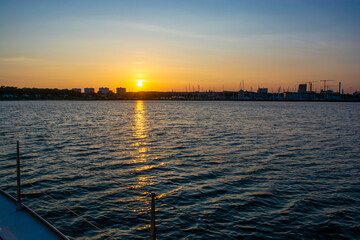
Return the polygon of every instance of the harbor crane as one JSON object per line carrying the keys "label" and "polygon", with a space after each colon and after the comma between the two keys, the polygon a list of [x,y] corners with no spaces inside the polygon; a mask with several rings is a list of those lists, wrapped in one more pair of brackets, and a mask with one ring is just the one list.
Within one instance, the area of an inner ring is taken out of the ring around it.
{"label": "harbor crane", "polygon": [[336,81],[334,80],[319,80],[323,82],[324,82],[324,89],[322,90],[326,91],[326,82],[331,81]]}
{"label": "harbor crane", "polygon": [[308,82],[304,82],[308,84],[309,84],[310,92],[312,92],[312,83],[316,82],[318,81],[310,81]]}

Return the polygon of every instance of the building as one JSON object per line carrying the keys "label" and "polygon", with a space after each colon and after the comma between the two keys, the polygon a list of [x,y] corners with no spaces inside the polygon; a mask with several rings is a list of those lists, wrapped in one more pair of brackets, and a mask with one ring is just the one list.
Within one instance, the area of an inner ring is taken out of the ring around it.
{"label": "building", "polygon": [[310,92],[305,91],[307,92],[284,92],[284,99],[287,100],[296,101],[300,101],[315,100],[316,96],[316,94],[317,93],[308,91]]}
{"label": "building", "polygon": [[257,92],[257,97],[261,99],[267,98],[268,96],[268,88],[259,88]]}
{"label": "building", "polygon": [[73,88],[70,90],[81,93],[81,88]]}
{"label": "building", "polygon": [[238,99],[242,99],[245,98],[245,91],[241,89],[238,93]]}
{"label": "building", "polygon": [[109,94],[109,88],[104,87],[100,87],[102,88],[99,88],[99,93],[103,95],[105,95]]}
{"label": "building", "polygon": [[94,94],[95,93],[95,89],[93,88],[84,88],[84,93],[87,94]]}
{"label": "building", "polygon": [[327,90],[325,91],[321,90],[320,94],[323,99],[328,100],[340,100],[341,98],[341,94],[333,91],[331,90]]}
{"label": "building", "polygon": [[121,87],[116,89],[116,93],[117,95],[121,95],[126,93],[126,88],[123,88]]}
{"label": "building", "polygon": [[298,91],[298,93],[305,93],[307,90],[307,84],[299,84]]}

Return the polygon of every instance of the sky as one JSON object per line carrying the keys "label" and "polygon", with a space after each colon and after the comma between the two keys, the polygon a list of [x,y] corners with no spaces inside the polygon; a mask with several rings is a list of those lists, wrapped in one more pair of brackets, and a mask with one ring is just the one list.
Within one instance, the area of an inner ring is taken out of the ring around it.
{"label": "sky", "polygon": [[[312,87],[318,91],[324,87],[320,80],[328,79],[327,85],[329,89],[337,90],[339,80],[346,92],[353,92],[360,89],[360,0],[97,0],[66,0],[62,1],[42,0],[15,0],[11,1],[0,0],[0,85],[22,87],[53,88],[63,88],[108,87],[113,91],[118,87],[126,87],[128,91],[172,91],[201,90],[230,91],[242,89],[255,91],[259,87],[267,87],[271,93],[286,90],[296,90],[299,83],[314,82]],[[140,87],[136,85],[140,80],[144,84]]]}

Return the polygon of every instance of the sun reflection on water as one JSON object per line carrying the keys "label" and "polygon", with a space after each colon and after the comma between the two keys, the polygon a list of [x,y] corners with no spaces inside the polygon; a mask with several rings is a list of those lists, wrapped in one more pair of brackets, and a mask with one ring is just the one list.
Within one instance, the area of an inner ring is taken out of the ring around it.
{"label": "sun reflection on water", "polygon": [[143,101],[138,101],[136,102],[135,111],[135,115],[134,119],[135,125],[134,137],[138,139],[138,140],[143,139],[144,139],[147,137],[146,130],[146,123],[144,106]]}
{"label": "sun reflection on water", "polygon": [[142,171],[149,170],[154,168],[159,167],[165,164],[166,163],[161,163],[157,165],[147,165],[136,169],[135,171]]}
{"label": "sun reflection on water", "polygon": [[[151,144],[149,140],[149,123],[146,117],[146,110],[144,102],[140,100],[141,101],[137,101],[134,109],[133,128],[133,148],[134,146],[133,159],[131,164],[134,164],[131,172],[138,175],[136,182],[133,183],[131,187],[132,189],[136,189],[141,191],[143,195],[137,196],[133,199],[136,202],[141,203],[139,202],[145,203],[145,206],[140,207],[136,205],[132,208],[132,212],[140,214],[146,214],[149,210],[149,196],[147,191],[149,191],[149,186],[154,185],[154,172],[165,164],[164,162],[159,162],[157,157],[152,157],[150,153],[151,148]],[[160,197],[163,197],[167,194],[177,191],[181,190],[181,188],[176,189],[176,190],[161,194]]]}
{"label": "sun reflection on water", "polygon": [[[140,171],[152,168],[152,165],[145,165],[149,160],[147,153],[150,145],[147,141],[148,135],[148,125],[145,113],[144,101],[136,101],[134,119],[134,126],[133,131],[134,141],[134,145],[136,153],[135,152],[134,158],[132,162],[135,166],[134,171]],[[144,187],[148,186],[153,184],[150,177],[144,176],[139,176],[136,183],[131,187],[134,189],[144,189]],[[146,196],[141,196],[136,199],[136,201],[141,202],[147,201]],[[134,209],[132,210],[141,213],[148,209]]]}
{"label": "sun reflection on water", "polygon": [[135,148],[135,155],[133,161],[132,159],[132,163],[142,163],[147,162],[146,156],[147,148],[146,138],[148,137],[147,132],[147,125],[146,121],[144,105],[143,101],[136,101],[134,119],[133,131],[134,141],[133,145]]}
{"label": "sun reflection on water", "polygon": [[138,189],[141,188],[146,185],[152,185],[152,181],[148,179],[150,178],[147,177],[139,177],[137,181],[138,181],[136,185],[131,187],[134,189]]}

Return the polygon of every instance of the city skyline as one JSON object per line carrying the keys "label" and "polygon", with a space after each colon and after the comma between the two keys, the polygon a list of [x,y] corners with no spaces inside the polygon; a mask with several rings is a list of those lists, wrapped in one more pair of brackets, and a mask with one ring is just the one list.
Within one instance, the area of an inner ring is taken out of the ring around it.
{"label": "city skyline", "polygon": [[299,84],[316,81],[313,85],[314,90],[320,91],[323,87],[322,79],[336,80],[328,83],[329,89],[337,90],[337,82],[341,82],[345,92],[353,92],[360,89],[360,22],[360,1],[317,0],[299,1],[235,1],[231,0],[219,1],[215,0],[179,1],[135,1],[66,1],[62,2],[48,1],[29,2],[25,1],[10,2],[0,1],[0,85],[23,87],[54,88],[64,88],[109,87],[112,91],[121,86],[130,91],[184,91],[201,90],[230,91],[242,89],[254,91],[260,87],[265,87],[272,91],[295,89]]}
{"label": "city skyline", "polygon": [[[267,89],[271,93],[297,92],[300,91],[321,93],[319,92],[324,91],[329,91],[350,94],[353,92],[347,92],[342,88],[341,81],[337,82],[334,80],[321,80],[319,81],[313,81],[299,84],[293,87],[270,89],[266,86],[262,87],[258,86],[257,88],[250,87],[250,90],[244,87],[245,81],[240,82],[238,88],[231,89],[227,89],[223,88],[224,89],[208,88],[204,88],[200,85],[191,85],[190,83],[186,86],[184,91],[171,90],[171,91],[154,91],[157,92],[216,92],[231,91],[229,92],[246,91],[255,92],[261,89]],[[86,89],[91,89],[95,92],[101,92],[101,89],[107,89],[115,94],[119,89],[127,89],[119,85],[118,87],[112,88],[106,86],[96,87],[90,87],[92,86],[84,87],[77,87],[67,88],[70,90],[74,90],[79,91],[82,93],[86,93]],[[148,91],[141,89],[143,83],[138,81],[138,91],[134,92],[153,92],[152,90]],[[318,88],[314,86],[314,82],[323,85]],[[335,82],[335,83],[331,85],[327,84],[327,82]],[[357,89],[354,91],[358,92]]]}

